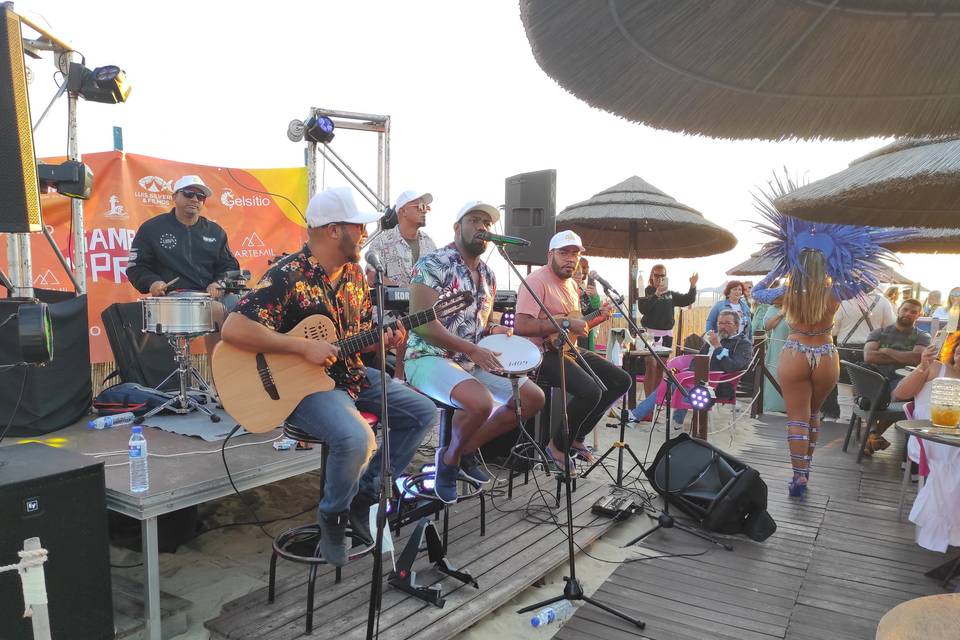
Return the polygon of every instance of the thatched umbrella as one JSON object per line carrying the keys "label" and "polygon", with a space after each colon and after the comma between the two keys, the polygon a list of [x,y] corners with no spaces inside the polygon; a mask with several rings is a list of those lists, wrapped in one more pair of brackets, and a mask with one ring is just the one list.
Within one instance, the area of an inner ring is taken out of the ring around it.
{"label": "thatched umbrella", "polygon": [[710,0],[664,0],[648,2],[581,0],[520,0],[521,17],[534,55],[541,68],[567,90],[591,105],[654,127],[717,137],[782,139],[787,137],[850,139],[879,136],[960,134],[960,77],[955,68],[960,54],[960,12],[951,0]]}
{"label": "thatched umbrella", "polygon": [[799,188],[777,199],[774,205],[784,214],[817,221],[896,227],[960,227],[960,139],[951,137],[936,139],[917,139],[899,140],[852,162],[847,169]]}
{"label": "thatched umbrella", "polygon": [[628,258],[630,263],[630,290],[629,301],[631,305],[636,296],[635,287],[636,262],[638,258],[664,259],[700,257],[724,252],[734,248],[737,241],[732,233],[708,221],[696,210],[679,202],[637,176],[634,176],[599,193],[589,199],[569,206],[557,215],[555,227],[559,230],[573,230],[581,236],[588,254],[594,256]]}

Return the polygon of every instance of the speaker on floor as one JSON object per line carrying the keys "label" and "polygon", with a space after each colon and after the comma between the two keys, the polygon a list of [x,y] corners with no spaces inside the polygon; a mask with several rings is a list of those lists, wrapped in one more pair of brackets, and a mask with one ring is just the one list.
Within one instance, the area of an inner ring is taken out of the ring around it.
{"label": "speaker on floor", "polygon": [[[37,443],[0,446],[0,564],[15,564],[25,539],[37,537],[48,554],[44,568],[52,638],[82,638],[86,640],[111,640],[114,634],[103,462],[91,457]],[[24,604],[18,572],[0,573],[0,637],[4,640],[34,640],[30,618],[23,618]]]}
{"label": "speaker on floor", "polygon": [[[767,487],[757,471],[738,459],[705,442],[683,433],[663,445],[646,471],[646,476],[655,490],[673,505],[696,520],[703,529],[724,534],[744,534],[756,541],[763,541],[776,530],[776,524],[767,511]],[[668,452],[670,457],[669,486],[666,477],[666,463]]]}
{"label": "speaker on floor", "polygon": [[22,43],[20,18],[4,3],[0,8],[0,88],[0,167],[4,167],[0,173],[0,233],[40,232],[42,223],[40,210],[39,187]]}
{"label": "speaker on floor", "polygon": [[546,265],[546,255],[550,238],[556,233],[556,169],[519,174],[505,179],[505,200],[504,233],[508,235],[522,237],[532,242],[528,247],[509,246],[507,251],[512,260],[520,264],[539,265]]}

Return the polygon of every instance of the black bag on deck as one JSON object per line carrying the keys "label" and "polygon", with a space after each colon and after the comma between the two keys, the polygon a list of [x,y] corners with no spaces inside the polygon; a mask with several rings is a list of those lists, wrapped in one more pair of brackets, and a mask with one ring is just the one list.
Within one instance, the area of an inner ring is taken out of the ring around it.
{"label": "black bag on deck", "polygon": [[[135,383],[146,387],[155,388],[177,368],[173,350],[164,337],[155,334],[143,332],[143,313],[140,302],[110,304],[100,315],[115,359],[116,369],[112,376],[119,376],[120,382]],[[178,388],[179,380],[174,375],[164,386],[165,391]]]}
{"label": "black bag on deck", "polygon": [[93,409],[95,413],[102,416],[113,415],[127,412],[131,412],[138,416],[143,415],[152,409],[164,404],[169,398],[162,393],[135,383],[120,383],[103,389],[93,400]]}

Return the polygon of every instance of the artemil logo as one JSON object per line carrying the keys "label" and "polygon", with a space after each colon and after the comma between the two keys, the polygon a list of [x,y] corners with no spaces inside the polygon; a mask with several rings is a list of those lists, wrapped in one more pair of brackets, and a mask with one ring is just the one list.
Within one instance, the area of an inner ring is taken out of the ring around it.
{"label": "artemil logo", "polygon": [[35,276],[33,283],[36,286],[46,286],[61,285],[60,281],[50,269],[48,269],[44,272]]}
{"label": "artemil logo", "polygon": [[172,187],[173,181],[157,176],[143,176],[138,182],[140,187],[152,193],[158,193],[165,192],[172,193],[173,191]]}
{"label": "artemil logo", "polygon": [[272,248],[267,247],[257,232],[254,232],[244,238],[240,245],[240,249],[236,250],[234,254],[236,258],[245,258],[272,257],[276,254]]}
{"label": "artemil logo", "polygon": [[229,188],[224,190],[220,197],[220,201],[222,205],[231,210],[236,206],[245,207],[259,207],[270,206],[273,204],[270,198],[257,194],[250,196],[238,196]]}
{"label": "artemil logo", "polygon": [[128,216],[123,205],[120,201],[118,196],[114,194],[109,197],[110,209],[102,214],[109,218],[127,218]]}

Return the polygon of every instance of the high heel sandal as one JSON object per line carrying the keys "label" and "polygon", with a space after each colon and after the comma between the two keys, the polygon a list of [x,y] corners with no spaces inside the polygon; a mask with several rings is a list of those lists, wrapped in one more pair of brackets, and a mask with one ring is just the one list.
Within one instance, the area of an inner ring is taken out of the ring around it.
{"label": "high heel sandal", "polygon": [[802,476],[795,476],[788,484],[788,497],[804,498],[807,487],[807,483],[800,483],[799,481]]}

